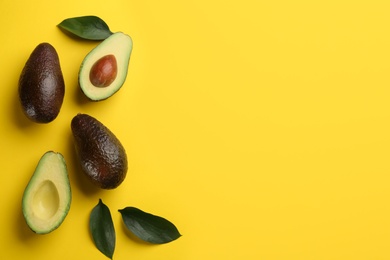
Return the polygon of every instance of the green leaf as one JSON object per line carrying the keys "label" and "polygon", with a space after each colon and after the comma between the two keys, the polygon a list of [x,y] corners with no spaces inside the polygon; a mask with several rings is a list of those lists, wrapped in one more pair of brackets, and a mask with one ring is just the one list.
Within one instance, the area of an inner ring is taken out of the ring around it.
{"label": "green leaf", "polygon": [[155,244],[161,244],[170,242],[177,239],[181,236],[178,230],[173,223],[161,217],[150,214],[143,211],[134,207],[127,207],[119,211],[126,226],[132,233],[141,239],[148,242]]}
{"label": "green leaf", "polygon": [[109,258],[112,259],[114,253],[116,238],[115,231],[109,208],[103,203],[101,199],[99,199],[99,202],[93,209],[90,216],[90,230],[95,244],[99,251]]}
{"label": "green leaf", "polygon": [[61,22],[58,27],[75,35],[81,38],[89,40],[103,40],[113,34],[110,30],[107,24],[100,18],[96,16],[83,16],[79,17],[75,17],[66,19]]}

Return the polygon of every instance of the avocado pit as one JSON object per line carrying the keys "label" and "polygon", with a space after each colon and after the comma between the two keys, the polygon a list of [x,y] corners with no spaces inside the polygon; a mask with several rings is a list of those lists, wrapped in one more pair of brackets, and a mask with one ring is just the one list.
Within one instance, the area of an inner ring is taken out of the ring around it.
{"label": "avocado pit", "polygon": [[116,79],[117,73],[117,62],[115,56],[111,54],[104,56],[95,62],[91,69],[89,76],[92,84],[97,87],[107,87]]}

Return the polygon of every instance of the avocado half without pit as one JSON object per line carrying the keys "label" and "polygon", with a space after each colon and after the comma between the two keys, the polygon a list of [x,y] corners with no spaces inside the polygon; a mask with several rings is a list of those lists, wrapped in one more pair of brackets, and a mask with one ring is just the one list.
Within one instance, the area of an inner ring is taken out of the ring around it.
{"label": "avocado half without pit", "polygon": [[121,32],[117,32],[108,37],[91,51],[87,55],[82,62],[79,73],[79,85],[84,94],[92,101],[98,101],[106,99],[111,96],[119,90],[125,82],[127,75],[129,62],[133,44],[130,36]]}
{"label": "avocado half without pit", "polygon": [[66,163],[63,156],[59,153],[48,151],[41,158],[24,192],[22,202],[22,211],[27,224],[34,233],[41,234],[47,234],[58,228],[62,223],[67,215],[70,208],[72,196]]}

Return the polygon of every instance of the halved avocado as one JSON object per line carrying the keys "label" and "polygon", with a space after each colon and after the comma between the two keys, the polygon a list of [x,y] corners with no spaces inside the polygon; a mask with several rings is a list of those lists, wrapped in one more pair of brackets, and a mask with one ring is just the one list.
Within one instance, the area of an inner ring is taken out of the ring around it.
{"label": "halved avocado", "polygon": [[38,234],[46,234],[58,228],[62,223],[67,215],[70,208],[72,198],[66,163],[63,156],[59,153],[48,151],[41,158],[24,192],[22,202],[22,211],[27,224],[31,230]]}
{"label": "halved avocado", "polygon": [[79,73],[79,85],[84,94],[92,101],[98,101],[106,99],[118,91],[124,83],[126,79],[128,71],[128,66],[133,44],[130,36],[121,32],[117,32],[108,37],[91,51],[87,55],[82,62]]}

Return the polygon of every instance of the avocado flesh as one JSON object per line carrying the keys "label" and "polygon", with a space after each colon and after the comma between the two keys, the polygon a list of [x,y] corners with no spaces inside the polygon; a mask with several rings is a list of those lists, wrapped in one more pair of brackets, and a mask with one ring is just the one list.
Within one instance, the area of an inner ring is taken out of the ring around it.
{"label": "avocado flesh", "polygon": [[[108,98],[118,91],[122,86],[126,79],[128,71],[128,67],[133,44],[130,36],[121,32],[117,32],[108,37],[91,51],[87,55],[82,62],[79,73],[79,85],[84,94],[92,101],[100,101]],[[90,75],[91,69],[98,60],[107,55],[112,55],[115,57],[117,64],[117,73],[115,78],[109,86],[103,87],[97,87],[91,82]]]}
{"label": "avocado flesh", "polygon": [[99,121],[90,115],[84,114],[78,114],[71,120],[71,128],[74,139],[76,153],[80,164],[83,171],[93,184],[103,189],[113,189],[119,186],[125,179],[128,168],[127,156],[123,146],[115,135],[105,126]]}
{"label": "avocado flesh", "polygon": [[41,234],[47,234],[58,228],[63,222],[69,211],[72,197],[66,163],[63,156],[59,153],[48,151],[41,158],[24,192],[22,202],[22,211],[27,224],[34,233]]}
{"label": "avocado flesh", "polygon": [[19,99],[23,109],[24,114],[31,120],[38,123],[48,123],[54,120],[59,114],[63,101],[65,93],[65,85],[58,55],[54,47],[48,43],[40,43],[33,51],[25,64],[20,76],[18,84]]}

